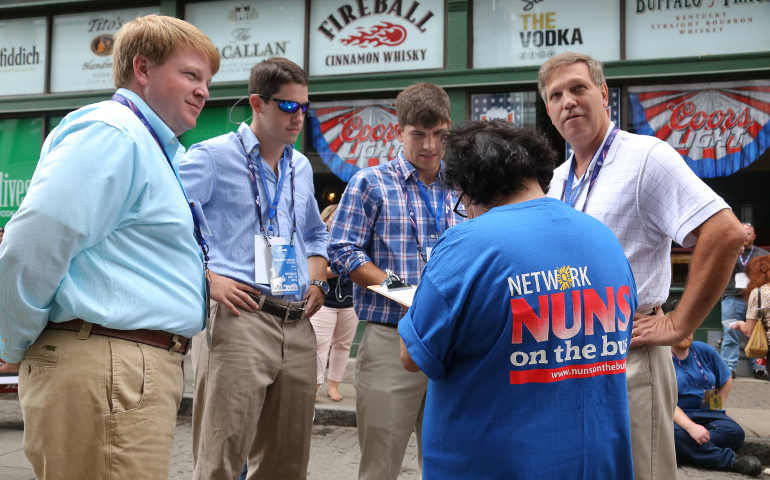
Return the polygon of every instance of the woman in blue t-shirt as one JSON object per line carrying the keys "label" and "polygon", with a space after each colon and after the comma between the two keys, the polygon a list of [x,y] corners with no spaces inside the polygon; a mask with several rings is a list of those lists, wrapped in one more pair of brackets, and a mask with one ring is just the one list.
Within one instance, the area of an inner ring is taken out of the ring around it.
{"label": "woman in blue t-shirt", "polygon": [[[477,122],[452,130],[446,141],[444,180],[462,194],[454,210],[470,219],[446,231],[435,246],[409,310],[399,324],[405,368],[422,370],[429,378],[422,431],[423,479],[505,478],[510,479],[629,479],[633,476],[625,369],[625,360],[637,299],[632,271],[614,234],[598,221],[557,200],[544,197],[555,163],[555,154],[540,134],[501,121]],[[586,188],[587,180],[574,188]]]}

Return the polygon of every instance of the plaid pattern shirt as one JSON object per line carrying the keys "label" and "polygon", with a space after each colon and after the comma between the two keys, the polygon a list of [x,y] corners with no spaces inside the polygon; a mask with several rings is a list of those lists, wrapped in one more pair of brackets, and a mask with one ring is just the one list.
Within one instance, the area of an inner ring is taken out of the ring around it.
{"label": "plaid pattern shirt", "polygon": [[[421,197],[417,183],[417,171],[400,153],[396,159],[381,165],[360,170],[351,179],[342,197],[332,226],[328,253],[333,270],[342,275],[348,274],[367,262],[371,262],[382,270],[390,269],[409,284],[418,284],[425,264],[420,257],[414,227],[410,220],[409,209],[413,210],[420,244],[423,250],[434,245],[441,233],[463,219],[451,212],[458,196],[443,184],[441,172],[436,181],[426,187],[431,200],[431,210],[436,211],[439,202],[443,196],[443,220],[442,231],[437,233],[435,219]],[[354,283],[353,292],[354,305],[360,320],[396,325],[403,314],[400,305]]]}

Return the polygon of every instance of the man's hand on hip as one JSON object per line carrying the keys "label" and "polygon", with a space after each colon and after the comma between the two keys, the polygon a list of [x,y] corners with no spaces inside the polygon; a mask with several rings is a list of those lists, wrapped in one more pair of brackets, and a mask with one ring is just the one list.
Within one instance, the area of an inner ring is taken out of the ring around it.
{"label": "man's hand on hip", "polygon": [[634,318],[630,348],[648,345],[650,346],[671,345],[675,344],[689,334],[683,322],[678,322],[674,316],[675,312],[669,312],[669,314],[664,314],[661,308],[657,308],[655,312],[651,315],[636,313]]}
{"label": "man's hand on hip", "polygon": [[306,302],[305,307],[305,317],[309,318],[317,312],[324,303],[325,296],[320,287],[314,285],[310,285],[306,293],[305,298]]}
{"label": "man's hand on hip", "polygon": [[209,272],[210,276],[210,294],[212,299],[222,304],[234,315],[239,316],[239,309],[251,312],[255,312],[259,309],[256,302],[248,293],[258,294],[259,292],[250,286],[236,281],[227,277],[219,275],[213,272]]}

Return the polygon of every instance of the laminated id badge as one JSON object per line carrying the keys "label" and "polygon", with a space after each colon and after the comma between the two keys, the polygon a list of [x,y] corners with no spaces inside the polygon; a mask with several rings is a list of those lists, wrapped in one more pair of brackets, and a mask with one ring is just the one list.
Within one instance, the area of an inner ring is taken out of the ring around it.
{"label": "laminated id badge", "polygon": [[255,278],[254,280],[256,284],[268,285],[270,282],[270,270],[272,262],[271,253],[268,243],[262,235],[255,235],[254,243],[255,255]]}
{"label": "laminated id badge", "polygon": [[748,276],[744,273],[743,272],[739,272],[735,274],[734,278],[735,288],[740,289],[744,289],[748,286],[749,280]]}
{"label": "laminated id badge", "polygon": [[281,237],[275,237],[271,239],[271,253],[270,286],[272,295],[298,295],[300,292],[298,266],[295,251],[295,247],[290,243],[288,239]]}

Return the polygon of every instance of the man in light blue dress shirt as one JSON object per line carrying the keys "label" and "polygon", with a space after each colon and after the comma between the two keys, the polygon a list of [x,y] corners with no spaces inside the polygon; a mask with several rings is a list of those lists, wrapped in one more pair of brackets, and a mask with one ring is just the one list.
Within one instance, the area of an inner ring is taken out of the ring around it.
{"label": "man in light blue dress shirt", "polygon": [[208,84],[219,66],[219,54],[207,36],[188,23],[175,18],[151,15],[126,23],[115,36],[113,80],[118,89],[112,100],[89,105],[67,115],[46,139],[27,196],[10,223],[0,253],[0,358],[10,363],[20,362],[19,393],[25,425],[24,449],[38,479],[92,479],[115,478],[166,479],[177,410],[183,391],[182,359],[190,338],[205,324],[205,284],[203,254],[195,238],[193,216],[177,176],[177,165],[183,151],[176,137],[194,126],[208,96]]}
{"label": "man in light blue dress shirt", "polygon": [[312,172],[308,159],[292,147],[302,128],[308,104],[307,75],[298,65],[277,56],[253,66],[249,82],[249,100],[252,110],[252,124],[241,124],[237,131],[193,145],[180,166],[180,175],[191,200],[201,206],[205,222],[203,234],[211,248],[210,257],[212,306],[205,335],[197,336],[192,352],[197,364],[193,419],[194,479],[231,480],[237,477],[247,460],[250,479],[306,479],[316,386],[316,359],[315,336],[308,318],[320,308],[327,290],[326,278],[328,234],[315,201]]}

